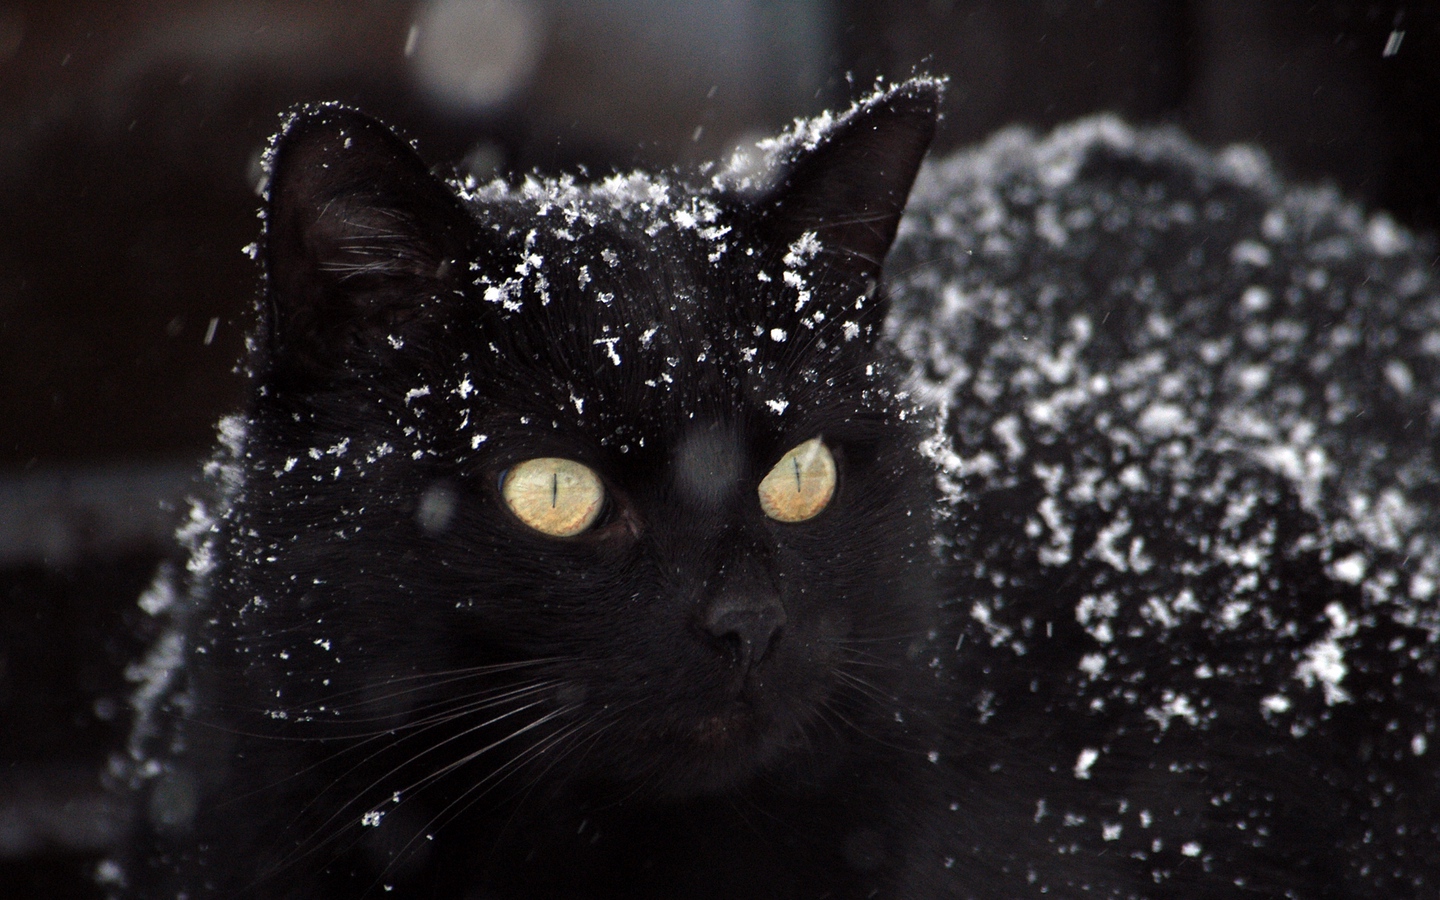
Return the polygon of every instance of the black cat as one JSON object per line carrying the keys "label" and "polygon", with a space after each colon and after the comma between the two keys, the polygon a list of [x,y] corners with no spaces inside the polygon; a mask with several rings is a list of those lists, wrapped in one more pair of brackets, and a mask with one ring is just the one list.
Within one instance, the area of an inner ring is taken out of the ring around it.
{"label": "black cat", "polygon": [[[1041,144],[1014,134],[928,171],[905,223],[899,218],[935,125],[940,85],[924,78],[876,93],[843,115],[801,124],[771,145],[763,175],[732,166],[699,185],[646,176],[457,187],[432,176],[407,145],[359,113],[328,105],[297,114],[272,151],[263,254],[268,284],[253,345],[251,409],[223,425],[214,504],[196,508],[189,582],[147,667],[127,776],[141,807],[134,853],[105,874],[134,897],[452,898],[1421,897],[1440,881],[1440,782],[1434,760],[1437,545],[1435,452],[1440,392],[1440,302],[1420,245],[1322,194],[1286,193],[1250,157],[1213,158],[1174,138],[1096,121]],[[900,229],[885,289],[879,269]]]}

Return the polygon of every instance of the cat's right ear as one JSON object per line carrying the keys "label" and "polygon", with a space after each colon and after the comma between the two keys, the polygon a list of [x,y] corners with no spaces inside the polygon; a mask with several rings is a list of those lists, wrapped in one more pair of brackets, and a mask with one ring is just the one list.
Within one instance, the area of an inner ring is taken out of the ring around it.
{"label": "cat's right ear", "polygon": [[762,225],[782,248],[808,231],[816,236],[831,268],[861,282],[879,280],[882,263],[893,241],[914,179],[935,133],[944,83],[934,78],[915,78],[869,98],[832,124],[814,123],[815,131],[800,130],[792,135],[778,162],[783,174],[762,203]]}
{"label": "cat's right ear", "polygon": [[353,109],[330,105],[309,108],[294,115],[276,140],[270,162],[264,252],[267,280],[265,319],[266,368],[271,380],[299,390],[315,389],[360,373],[408,335],[418,335],[435,312],[436,298],[457,288],[470,218],[452,192],[428,170],[414,150],[386,127]]}

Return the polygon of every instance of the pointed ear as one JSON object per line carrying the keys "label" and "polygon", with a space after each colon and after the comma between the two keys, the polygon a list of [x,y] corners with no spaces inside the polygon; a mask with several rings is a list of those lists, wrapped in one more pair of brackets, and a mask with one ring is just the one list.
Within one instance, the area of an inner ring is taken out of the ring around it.
{"label": "pointed ear", "polygon": [[915,79],[897,86],[858,105],[816,139],[801,132],[793,135],[791,156],[776,187],[762,203],[763,226],[774,240],[786,245],[808,232],[816,233],[826,264],[860,280],[877,280],[922,159],[934,135],[943,83],[933,79]]}
{"label": "pointed ear", "polygon": [[358,112],[336,105],[305,109],[293,117],[277,139],[271,160],[264,248],[267,279],[266,327],[269,371],[277,379],[322,384],[345,376],[386,352],[387,339],[418,331],[435,312],[436,298],[456,287],[471,220],[452,192],[428,170],[413,149],[384,126]]}

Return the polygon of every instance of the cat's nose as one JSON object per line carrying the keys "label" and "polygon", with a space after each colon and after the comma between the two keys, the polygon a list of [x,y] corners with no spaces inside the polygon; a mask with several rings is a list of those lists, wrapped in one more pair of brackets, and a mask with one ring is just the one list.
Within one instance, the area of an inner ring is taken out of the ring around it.
{"label": "cat's nose", "polygon": [[777,597],[730,596],[718,597],[705,613],[703,624],[706,631],[720,641],[734,656],[741,670],[747,673],[764,658],[771,648],[787,620],[785,612]]}

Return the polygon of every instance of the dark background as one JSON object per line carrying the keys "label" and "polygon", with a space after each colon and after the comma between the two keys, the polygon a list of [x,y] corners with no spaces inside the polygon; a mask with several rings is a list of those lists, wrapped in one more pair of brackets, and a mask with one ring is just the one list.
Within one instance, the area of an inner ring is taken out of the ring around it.
{"label": "dark background", "polygon": [[1300,2],[1296,0],[726,0],[131,0],[0,3],[0,898],[95,896],[89,877],[124,817],[101,787],[101,770],[126,730],[124,665],[142,650],[147,625],[134,601],[166,551],[175,516],[219,416],[239,406],[242,383],[236,371],[258,272],[241,249],[257,237],[258,156],[281,111],[298,102],[337,98],[366,108],[416,139],[424,156],[485,177],[498,171],[605,171],[705,161],[800,116],[848,101],[882,74],[896,79],[918,69],[952,77],[939,147],[960,147],[1010,123],[1046,128],[1084,114],[1112,110],[1134,121],[1176,123],[1207,144],[1258,143],[1292,180],[1325,182],[1423,232],[1440,227],[1440,10],[1435,2]]}

